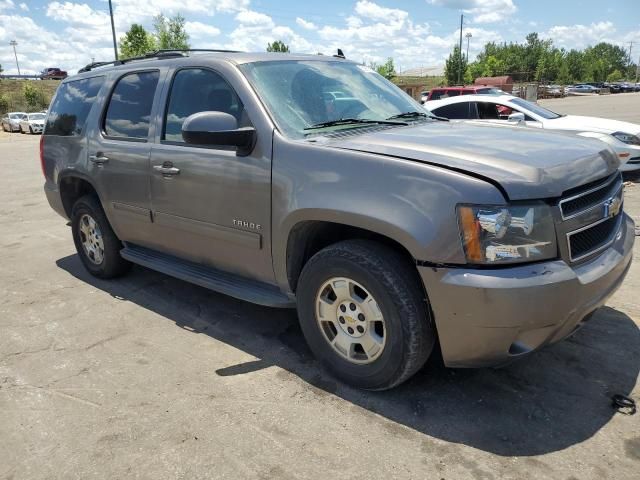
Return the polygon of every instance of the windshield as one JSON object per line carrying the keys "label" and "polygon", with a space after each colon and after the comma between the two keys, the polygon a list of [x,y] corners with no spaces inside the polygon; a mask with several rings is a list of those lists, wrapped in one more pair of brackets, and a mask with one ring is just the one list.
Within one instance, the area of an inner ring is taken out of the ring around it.
{"label": "windshield", "polygon": [[44,120],[45,116],[44,114],[40,113],[37,113],[33,114],[29,114],[28,117],[29,120]]}
{"label": "windshield", "polygon": [[[412,112],[417,112],[423,116],[431,114],[405,93],[371,69],[362,65],[341,61],[307,61],[286,60],[282,61],[257,62],[241,65],[241,69],[252,85],[269,111],[279,128],[287,135],[294,138],[303,138],[304,136],[349,128],[358,128],[368,124],[344,122],[338,125],[332,125],[308,131],[309,127],[342,119],[352,119],[384,121],[396,115]],[[416,120],[422,118],[416,115]]]}
{"label": "windshield", "polygon": [[511,103],[526,109],[535,114],[545,119],[553,119],[561,117],[561,115],[540,106],[531,102],[519,98],[511,99]]}
{"label": "windshield", "polygon": [[12,113],[14,114],[9,114],[9,118],[12,119],[22,119],[25,115],[26,114],[18,113]]}

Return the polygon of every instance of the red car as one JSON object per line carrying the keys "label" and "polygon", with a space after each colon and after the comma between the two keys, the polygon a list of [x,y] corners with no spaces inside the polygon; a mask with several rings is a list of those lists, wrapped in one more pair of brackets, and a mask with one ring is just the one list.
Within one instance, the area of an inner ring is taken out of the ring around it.
{"label": "red car", "polygon": [[489,86],[456,86],[454,87],[440,87],[431,89],[428,94],[427,98],[422,97],[422,102],[433,100],[437,100],[454,96],[473,94],[504,94],[504,92],[498,88]]}
{"label": "red car", "polygon": [[63,71],[59,68],[46,68],[41,72],[40,77],[42,80],[49,79],[53,79],[62,80],[68,77],[67,71]]}

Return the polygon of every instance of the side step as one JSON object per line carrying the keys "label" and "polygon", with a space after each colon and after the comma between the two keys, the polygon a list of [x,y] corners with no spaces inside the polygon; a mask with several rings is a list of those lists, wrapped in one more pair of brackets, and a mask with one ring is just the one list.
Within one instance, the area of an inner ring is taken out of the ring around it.
{"label": "side step", "polygon": [[123,258],[132,262],[148,268],[232,297],[260,305],[279,308],[295,308],[295,302],[276,287],[253,280],[248,280],[240,276],[224,272],[188,261],[183,260],[173,256],[127,243],[120,253]]}

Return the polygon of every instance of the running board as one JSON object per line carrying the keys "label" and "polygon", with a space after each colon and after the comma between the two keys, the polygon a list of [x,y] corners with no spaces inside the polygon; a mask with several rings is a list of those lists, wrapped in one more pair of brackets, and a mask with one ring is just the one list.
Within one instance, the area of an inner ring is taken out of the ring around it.
{"label": "running board", "polygon": [[295,302],[275,287],[253,280],[248,280],[240,276],[217,270],[146,248],[126,243],[126,247],[119,252],[124,259],[145,267],[238,299],[265,306],[280,308],[295,308]]}

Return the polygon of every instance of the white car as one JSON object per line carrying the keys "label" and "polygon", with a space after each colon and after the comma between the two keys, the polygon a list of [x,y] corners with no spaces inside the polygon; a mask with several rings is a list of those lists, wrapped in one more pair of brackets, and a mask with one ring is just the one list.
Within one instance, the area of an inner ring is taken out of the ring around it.
{"label": "white car", "polygon": [[24,112],[8,112],[2,119],[2,127],[3,131],[7,132],[11,132],[20,131],[20,122],[27,114]]}
{"label": "white car", "polygon": [[44,113],[30,113],[23,116],[19,123],[19,127],[20,133],[26,133],[28,132],[32,134],[43,133],[44,127],[44,123],[46,116]]}
{"label": "white car", "polygon": [[424,106],[435,115],[451,119],[472,120],[503,124],[524,125],[531,127],[572,132],[582,136],[596,138],[610,145],[616,152],[622,165],[619,170],[626,171],[640,170],[640,125],[632,123],[594,117],[558,114],[536,104],[511,95],[492,96],[482,95],[467,95],[426,102]]}

